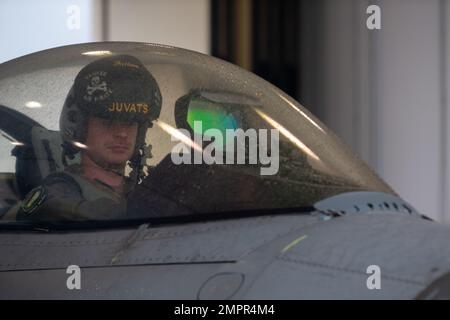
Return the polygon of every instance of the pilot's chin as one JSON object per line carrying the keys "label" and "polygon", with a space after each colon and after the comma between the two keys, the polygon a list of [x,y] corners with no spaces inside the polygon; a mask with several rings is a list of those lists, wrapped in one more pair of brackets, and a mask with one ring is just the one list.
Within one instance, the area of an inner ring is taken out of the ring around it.
{"label": "pilot's chin", "polygon": [[128,158],[123,158],[119,159],[114,159],[109,162],[112,166],[123,167],[125,166],[128,160]]}

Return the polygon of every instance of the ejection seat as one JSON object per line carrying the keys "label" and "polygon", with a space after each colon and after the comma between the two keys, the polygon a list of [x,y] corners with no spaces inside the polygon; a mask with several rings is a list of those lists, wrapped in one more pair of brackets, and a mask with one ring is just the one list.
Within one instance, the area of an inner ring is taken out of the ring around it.
{"label": "ejection seat", "polygon": [[6,194],[5,189],[0,196],[3,204],[0,208],[0,219],[8,209],[24,198],[32,189],[40,185],[45,177],[51,173],[64,170],[64,166],[62,160],[62,140],[58,131],[52,131],[47,129],[35,121],[23,114],[13,109],[0,105],[0,130],[8,135],[15,145],[10,154],[16,158],[15,167],[15,174],[11,175],[10,179],[7,183],[10,189]]}

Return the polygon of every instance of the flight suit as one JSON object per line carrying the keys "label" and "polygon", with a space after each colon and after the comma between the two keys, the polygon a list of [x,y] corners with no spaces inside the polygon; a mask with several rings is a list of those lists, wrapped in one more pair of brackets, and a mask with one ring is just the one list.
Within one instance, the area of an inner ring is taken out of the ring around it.
{"label": "flight suit", "polygon": [[82,168],[78,165],[74,165],[67,168],[64,172],[54,173],[45,178],[42,185],[32,190],[21,203],[16,212],[16,220],[33,221],[72,221],[95,220],[109,220],[124,219],[127,211],[126,196],[130,189],[131,182],[126,180],[123,194],[116,192],[113,188],[98,180],[95,181],[88,179],[82,175]]}

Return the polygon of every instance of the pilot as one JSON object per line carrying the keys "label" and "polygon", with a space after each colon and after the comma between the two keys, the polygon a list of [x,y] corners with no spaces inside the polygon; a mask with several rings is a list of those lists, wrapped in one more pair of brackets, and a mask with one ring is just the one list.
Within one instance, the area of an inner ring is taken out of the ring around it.
{"label": "pilot", "polygon": [[146,131],[159,116],[161,107],[161,94],[157,83],[152,75],[137,58],[127,55],[119,55],[99,59],[85,66],[78,74],[64,104],[60,119],[60,131],[63,142],[63,161],[66,165],[64,171],[51,174],[45,178],[41,186],[34,189],[27,195],[18,208],[16,216],[17,220],[36,220],[69,221],[118,219],[126,217],[126,197],[144,176],[143,168],[150,153],[150,147],[145,144]]}

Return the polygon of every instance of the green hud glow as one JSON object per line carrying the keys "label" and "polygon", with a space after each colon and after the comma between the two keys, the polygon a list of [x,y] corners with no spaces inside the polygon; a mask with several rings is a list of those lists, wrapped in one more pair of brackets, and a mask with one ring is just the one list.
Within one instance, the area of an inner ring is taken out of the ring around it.
{"label": "green hud glow", "polygon": [[[224,141],[226,137],[226,129],[235,130],[238,128],[237,121],[234,116],[230,114],[223,108],[219,105],[212,103],[212,102],[199,99],[195,99],[190,103],[188,111],[187,121],[190,126],[194,131],[195,134],[199,134],[203,135],[207,129],[215,129],[219,130],[222,134]],[[195,132],[194,125],[194,121],[201,121],[202,125],[202,132]]]}

